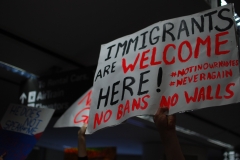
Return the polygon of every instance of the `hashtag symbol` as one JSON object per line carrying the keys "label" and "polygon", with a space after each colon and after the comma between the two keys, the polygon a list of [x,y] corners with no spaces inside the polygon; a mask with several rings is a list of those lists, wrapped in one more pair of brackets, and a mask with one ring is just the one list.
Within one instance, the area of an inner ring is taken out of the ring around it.
{"label": "hashtag symbol", "polygon": [[172,86],[174,86],[175,82],[171,81],[169,85]]}
{"label": "hashtag symbol", "polygon": [[176,75],[176,72],[172,72],[170,76],[173,77],[177,76]]}

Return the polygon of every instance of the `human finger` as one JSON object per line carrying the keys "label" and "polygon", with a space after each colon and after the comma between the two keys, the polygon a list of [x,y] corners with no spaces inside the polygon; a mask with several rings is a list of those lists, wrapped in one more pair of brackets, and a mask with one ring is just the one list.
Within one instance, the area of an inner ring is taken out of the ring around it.
{"label": "human finger", "polygon": [[176,121],[176,115],[175,114],[173,115],[169,115],[168,118],[168,124],[171,126],[175,125]]}
{"label": "human finger", "polygon": [[160,114],[162,115],[166,115],[168,113],[169,109],[167,107],[164,107],[160,108]]}
{"label": "human finger", "polygon": [[154,122],[155,122],[157,118],[160,114],[161,110],[160,112],[160,106],[157,111],[153,117]]}
{"label": "human finger", "polygon": [[84,134],[85,134],[87,128],[87,124],[85,123],[81,128],[81,133]]}

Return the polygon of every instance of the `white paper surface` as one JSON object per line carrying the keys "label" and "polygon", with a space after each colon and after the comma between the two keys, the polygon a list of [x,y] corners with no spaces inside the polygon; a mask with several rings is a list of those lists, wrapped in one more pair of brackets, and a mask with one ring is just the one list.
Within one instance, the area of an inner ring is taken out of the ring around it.
{"label": "white paper surface", "polygon": [[1,121],[1,125],[3,129],[7,130],[21,133],[30,135],[34,135],[40,133],[42,133],[45,129],[52,116],[54,112],[54,109],[38,108],[29,107],[21,105],[13,104],[11,104],[8,108],[3,117]]}
{"label": "white paper surface", "polygon": [[[169,114],[173,114],[182,111],[191,110],[240,102],[239,89],[239,77],[238,50],[236,41],[235,24],[233,17],[232,5],[228,5],[222,7],[216,8],[192,15],[159,22],[154,24],[135,33],[102,45],[99,58],[98,66],[95,74],[88,130],[91,133],[108,126],[116,125],[131,117],[138,115],[153,115],[157,111],[158,107],[169,107]],[[158,76],[160,72],[163,76]]]}
{"label": "white paper surface", "polygon": [[69,107],[69,108],[58,120],[55,124],[54,126],[55,128],[62,127],[79,127],[83,126],[84,123],[88,123],[89,112],[90,108],[91,100],[92,88],[91,88],[85,93]]}

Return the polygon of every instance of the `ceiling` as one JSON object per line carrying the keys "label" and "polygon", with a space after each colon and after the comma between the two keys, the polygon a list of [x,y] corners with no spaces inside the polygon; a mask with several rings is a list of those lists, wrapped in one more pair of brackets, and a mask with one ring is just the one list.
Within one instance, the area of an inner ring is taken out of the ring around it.
{"label": "ceiling", "polygon": [[[132,0],[112,1],[108,0],[100,1],[82,1],[76,0],[66,1],[62,0],[42,1],[36,1],[30,0],[20,1],[15,0],[11,1],[0,1],[0,61],[10,64],[23,69],[38,76],[48,75],[57,72],[66,71],[78,68],[84,68],[97,65],[98,58],[101,44],[107,43],[120,37],[130,34],[159,21],[191,14],[199,12],[210,8],[208,4],[203,0],[167,0],[169,1],[157,0],[148,1],[142,0]],[[178,118],[177,125],[196,132],[207,137],[235,146],[240,146],[240,109],[239,104],[204,109],[188,113],[178,114]],[[0,118],[1,118],[7,105],[12,102],[17,103],[21,84],[26,78],[15,74],[0,67],[0,95],[1,99]],[[123,126],[123,128],[119,127],[114,132],[118,133],[122,129],[127,129],[131,131],[127,137],[120,134],[114,134],[111,140],[119,138],[133,141],[137,143],[142,142],[153,141],[156,136],[156,132],[151,124],[143,134],[135,137],[133,132],[143,130],[137,129],[136,125],[131,125],[131,120],[128,125]],[[214,147],[218,147],[193,136],[185,135],[179,132],[182,142],[190,142]],[[46,131],[47,133],[40,144],[44,145],[50,140],[46,137],[51,137],[55,131],[50,128]],[[235,3],[236,12],[240,15],[240,6],[239,1],[229,1]],[[108,129],[109,133],[112,130]],[[96,135],[95,139],[99,138]]]}
{"label": "ceiling", "polygon": [[235,7],[235,11],[238,15],[239,17],[240,15],[240,1],[236,0],[226,0],[227,3],[233,3]]}

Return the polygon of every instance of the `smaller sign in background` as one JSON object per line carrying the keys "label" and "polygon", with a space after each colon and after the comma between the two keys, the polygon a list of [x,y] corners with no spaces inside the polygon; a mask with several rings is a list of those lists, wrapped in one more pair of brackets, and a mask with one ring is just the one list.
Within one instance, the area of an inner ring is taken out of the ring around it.
{"label": "smaller sign in background", "polygon": [[44,109],[28,107],[27,106],[11,104],[8,108],[3,117],[1,121],[0,130],[0,154],[7,153],[7,154],[4,160],[24,160],[28,155],[32,149],[35,145],[37,141],[41,136],[52,116],[55,110],[51,109]]}

